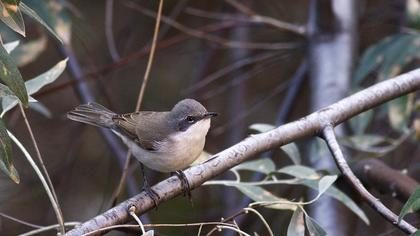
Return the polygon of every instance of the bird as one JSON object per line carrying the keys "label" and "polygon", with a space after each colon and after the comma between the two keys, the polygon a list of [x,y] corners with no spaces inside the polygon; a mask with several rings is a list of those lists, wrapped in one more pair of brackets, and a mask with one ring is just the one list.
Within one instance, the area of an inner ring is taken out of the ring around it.
{"label": "bird", "polygon": [[200,155],[204,148],[206,137],[210,127],[212,117],[217,116],[216,112],[208,112],[206,108],[196,100],[187,98],[180,101],[169,111],[141,111],[132,113],[118,114],[99,104],[92,102],[80,105],[67,113],[67,117],[71,120],[109,129],[119,137],[121,138],[136,159],[142,164],[143,176],[143,187],[151,196],[157,207],[158,195],[151,190],[144,173],[143,165],[155,171],[167,173],[174,173],[180,178],[184,192],[191,198],[189,182],[182,171],[191,165]]}

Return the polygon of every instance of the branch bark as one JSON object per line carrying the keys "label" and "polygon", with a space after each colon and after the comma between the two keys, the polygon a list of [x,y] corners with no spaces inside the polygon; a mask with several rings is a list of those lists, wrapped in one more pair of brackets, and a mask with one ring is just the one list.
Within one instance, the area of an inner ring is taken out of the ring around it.
{"label": "branch bark", "polygon": [[[320,134],[325,126],[329,124],[335,126],[362,112],[387,101],[397,97],[414,91],[420,88],[420,68],[394,78],[384,81],[352,95],[318,111],[296,121],[286,124],[267,132],[251,136],[240,142],[220,152],[213,157],[202,164],[191,167],[184,172],[190,184],[191,188],[197,188],[206,181],[214,177],[262,152],[270,150],[304,137],[308,137]],[[141,193],[121,203],[108,211],[89,220],[67,233],[67,235],[82,235],[97,229],[112,225],[119,224],[126,222],[130,219],[128,212],[128,207],[135,206],[136,210],[136,214],[142,214],[154,207],[154,201],[144,192]],[[181,183],[177,177],[173,176],[151,187],[160,197],[160,202],[165,202],[183,193]]]}
{"label": "branch bark", "polygon": [[353,187],[372,208],[380,214],[387,220],[399,228],[403,231],[409,234],[413,234],[417,230],[415,227],[404,221],[398,222],[398,216],[385,206],[379,199],[374,197],[362,184],[361,182],[355,175],[350,168],[339,145],[332,125],[327,124],[322,132],[324,138],[331,152],[338,167],[346,179]]}
{"label": "branch bark", "polygon": [[370,189],[370,187],[380,192],[380,193],[389,194],[401,201],[402,203],[406,202],[419,184],[417,181],[403,173],[399,170],[394,169],[390,167],[380,160],[376,159],[364,159],[366,160],[359,161],[356,165],[352,166],[355,174],[362,182],[366,186]]}

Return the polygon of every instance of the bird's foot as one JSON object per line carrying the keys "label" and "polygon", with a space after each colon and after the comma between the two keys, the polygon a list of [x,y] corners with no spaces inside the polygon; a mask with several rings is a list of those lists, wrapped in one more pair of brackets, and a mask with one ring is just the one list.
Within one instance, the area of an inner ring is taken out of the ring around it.
{"label": "bird's foot", "polygon": [[182,188],[183,188],[183,195],[188,197],[189,202],[193,205],[191,191],[190,185],[187,178],[186,177],[183,171],[180,170],[173,173],[180,179]]}
{"label": "bird's foot", "polygon": [[145,179],[142,189],[144,191],[145,191],[148,196],[153,200],[154,204],[154,205],[157,211],[157,209],[159,204],[160,198],[158,194],[153,190]]}

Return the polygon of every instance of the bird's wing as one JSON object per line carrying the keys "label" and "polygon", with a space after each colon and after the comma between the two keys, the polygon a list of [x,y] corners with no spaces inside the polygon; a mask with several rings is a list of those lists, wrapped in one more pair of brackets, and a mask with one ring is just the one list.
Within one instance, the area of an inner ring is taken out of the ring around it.
{"label": "bird's wing", "polygon": [[128,137],[137,143],[143,149],[151,151],[155,151],[159,146],[159,142],[166,138],[168,131],[167,129],[169,128],[165,118],[168,112],[161,112],[143,111],[141,112],[129,113],[115,116],[113,120],[120,131]]}

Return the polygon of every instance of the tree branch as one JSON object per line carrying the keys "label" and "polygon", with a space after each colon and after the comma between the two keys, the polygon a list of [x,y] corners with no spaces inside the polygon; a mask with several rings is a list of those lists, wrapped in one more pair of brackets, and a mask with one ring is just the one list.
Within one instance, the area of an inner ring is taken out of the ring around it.
{"label": "tree branch", "polygon": [[[420,68],[394,78],[384,81],[352,95],[316,112],[309,115],[299,120],[286,124],[267,132],[250,136],[244,140],[220,152],[210,159],[203,163],[185,170],[185,175],[189,182],[192,189],[198,187],[208,180],[245,161],[256,155],[268,150],[273,149],[301,138],[313,136],[319,134],[328,123],[334,126],[343,122],[358,114],[375,106],[397,97],[414,91],[420,88]],[[67,233],[67,235],[81,235],[103,227],[127,222],[130,218],[128,212],[128,208],[134,205],[137,209],[136,214],[141,214],[153,208],[155,202],[144,192],[141,193],[121,203],[115,207],[100,215],[82,224],[78,227]],[[152,189],[160,196],[160,202],[165,202],[183,193],[182,185],[180,181],[175,175],[153,186]],[[407,227],[407,230],[414,230],[414,228]]]}
{"label": "tree branch", "polygon": [[409,234],[413,234],[416,230],[416,228],[408,223],[404,221],[398,222],[398,216],[389,209],[377,198],[372,195],[363,185],[360,181],[354,174],[350,168],[337,141],[337,139],[335,135],[333,126],[327,124],[323,129],[322,133],[326,143],[331,152],[338,167],[344,176],[350,183],[353,187],[371,207],[384,217],[388,221],[395,225],[403,231]]}
{"label": "tree branch", "polygon": [[356,165],[352,166],[355,174],[368,188],[371,187],[377,190],[381,193],[385,193],[390,194],[394,197],[398,199],[404,204],[409,198],[419,184],[417,181],[403,173],[399,170],[394,169],[390,167],[380,160],[374,158],[370,158],[358,162]]}

